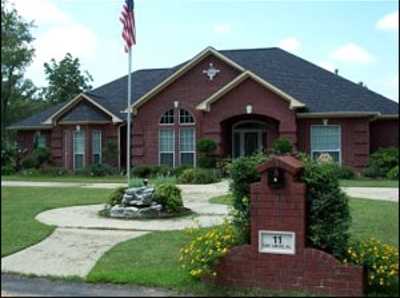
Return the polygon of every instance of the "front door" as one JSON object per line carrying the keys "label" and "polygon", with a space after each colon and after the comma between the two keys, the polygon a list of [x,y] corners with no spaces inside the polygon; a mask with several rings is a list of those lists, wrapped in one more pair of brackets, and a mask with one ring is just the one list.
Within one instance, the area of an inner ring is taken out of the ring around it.
{"label": "front door", "polygon": [[249,156],[257,152],[261,147],[261,136],[260,132],[244,132],[243,135],[244,142],[243,147],[243,155],[248,156]]}

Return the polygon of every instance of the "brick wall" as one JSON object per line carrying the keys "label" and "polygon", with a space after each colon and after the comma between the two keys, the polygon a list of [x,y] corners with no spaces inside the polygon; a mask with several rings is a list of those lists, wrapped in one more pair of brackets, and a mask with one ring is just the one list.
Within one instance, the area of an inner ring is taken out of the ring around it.
{"label": "brick wall", "polygon": [[379,148],[394,147],[399,147],[399,120],[397,119],[385,120],[387,119],[380,119],[382,120],[377,120],[370,123],[370,151],[373,152]]}
{"label": "brick wall", "polygon": [[[365,273],[362,267],[341,264],[331,255],[319,250],[306,246],[306,192],[305,185],[296,181],[295,176],[301,172],[300,162],[291,157],[285,156],[271,160],[259,168],[262,174],[260,183],[251,184],[251,243],[233,248],[221,261],[216,268],[217,272],[216,283],[227,286],[258,287],[280,290],[302,290],[310,293],[337,296],[362,296],[365,283]],[[259,230],[295,232],[295,254],[276,254],[259,252]],[[278,167],[285,170],[286,185],[284,189],[276,190],[270,188],[267,183],[267,170],[271,167]]]}

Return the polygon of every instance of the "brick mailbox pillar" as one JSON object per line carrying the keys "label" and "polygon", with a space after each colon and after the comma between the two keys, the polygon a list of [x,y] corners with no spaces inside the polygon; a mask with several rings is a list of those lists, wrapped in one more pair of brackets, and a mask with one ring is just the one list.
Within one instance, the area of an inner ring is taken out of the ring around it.
{"label": "brick mailbox pillar", "polygon": [[302,174],[303,164],[292,156],[276,156],[257,168],[261,176],[260,182],[251,185],[251,244],[234,247],[221,261],[218,265],[216,282],[222,285],[228,285],[250,287],[261,287],[280,290],[301,290],[311,293],[339,296],[362,296],[364,287],[364,273],[362,267],[342,264],[331,255],[315,248],[306,247],[306,188],[304,184],[298,181],[298,176]]}

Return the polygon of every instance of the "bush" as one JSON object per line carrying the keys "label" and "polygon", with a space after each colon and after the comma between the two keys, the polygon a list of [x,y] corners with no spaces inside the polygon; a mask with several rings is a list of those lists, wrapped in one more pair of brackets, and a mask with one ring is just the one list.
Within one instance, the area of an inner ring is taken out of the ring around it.
{"label": "bush", "polygon": [[50,158],[50,153],[49,149],[45,148],[37,148],[33,150],[31,154],[31,157],[34,163],[34,167],[37,168],[38,168],[44,164],[49,162]]}
{"label": "bush", "polygon": [[322,162],[321,167],[325,168],[326,171],[331,173],[333,175],[338,179],[353,179],[355,176],[353,169],[347,166],[342,166],[334,162],[326,162],[328,163],[323,163]]}
{"label": "bush", "polygon": [[344,260],[345,263],[350,263],[364,266],[367,268],[368,276],[368,286],[370,290],[377,290],[380,292],[387,290],[395,286],[398,276],[399,260],[399,256],[397,247],[385,244],[372,238],[367,240],[355,242],[347,249]]}
{"label": "bush", "polygon": [[190,168],[192,169],[188,169],[184,170],[182,174],[177,178],[177,182],[183,184],[206,184],[218,182],[220,181],[220,178],[216,170],[210,169],[194,168]]}
{"label": "bush", "polygon": [[301,180],[307,185],[308,215],[308,240],[311,245],[338,257],[342,256],[348,245],[349,234],[348,230],[351,224],[351,220],[348,203],[348,198],[340,189],[338,180],[331,168],[321,165],[308,157],[303,157],[304,167],[304,173]]}
{"label": "bush", "polygon": [[399,178],[399,166],[397,166],[393,167],[387,174],[386,177],[391,180],[398,180]]}
{"label": "bush", "polygon": [[163,209],[167,211],[167,212],[174,213],[179,211],[183,206],[183,202],[180,189],[174,185],[169,183],[162,183],[164,184],[160,184],[156,185],[154,195],[153,197],[155,201],[162,205]]}
{"label": "bush", "polygon": [[15,163],[16,153],[17,149],[16,146],[7,142],[6,142],[2,145],[1,152],[1,165],[3,166],[7,165],[7,166],[11,165]]}
{"label": "bush", "polygon": [[40,169],[31,168],[27,168],[29,169],[24,169],[19,172],[22,176],[40,176],[41,174],[39,170]]}
{"label": "bush", "polygon": [[204,276],[216,276],[214,269],[221,257],[225,256],[228,252],[230,248],[238,244],[238,240],[236,231],[232,225],[225,221],[222,225],[208,230],[208,233],[201,229],[192,229],[187,232],[193,237],[193,240],[185,245],[180,251],[179,261],[183,269],[187,270],[192,277],[196,278],[200,278]]}
{"label": "bush", "polygon": [[58,167],[44,167],[40,169],[39,168],[39,173],[43,175],[54,176],[64,176],[68,174],[68,170],[64,169],[66,168]]}
{"label": "bush", "polygon": [[168,166],[164,165],[161,165],[157,166],[152,166],[151,169],[151,176],[154,177],[160,177],[158,176],[166,177],[173,176],[175,171],[174,170],[174,169]]}
{"label": "bush", "polygon": [[31,169],[36,167],[36,163],[32,157],[29,156],[25,158],[22,161],[22,168],[25,170]]}
{"label": "bush", "polygon": [[233,223],[237,228],[241,230],[244,243],[250,241],[249,205],[250,191],[250,184],[259,180],[260,176],[256,169],[257,165],[261,164],[267,160],[266,156],[260,153],[249,157],[242,157],[234,160],[231,167],[230,176],[232,180],[230,186],[233,196],[233,209],[232,213],[233,219]]}
{"label": "bush", "polygon": [[112,192],[109,197],[109,201],[108,201],[111,206],[113,206],[121,204],[122,198],[124,194],[126,189],[128,189],[125,187],[119,187]]}
{"label": "bush", "polygon": [[216,166],[216,158],[214,154],[217,148],[217,144],[214,140],[208,139],[205,138],[198,141],[197,144],[198,162],[198,166],[201,168],[215,168]]}
{"label": "bush", "polygon": [[135,166],[132,170],[133,177],[134,176],[141,178],[148,178],[150,177],[152,173],[152,169],[151,166],[147,165],[142,165],[138,166]]}
{"label": "bush", "polygon": [[385,177],[390,170],[399,165],[399,149],[392,147],[390,148],[381,148],[377,150],[377,151],[370,155],[368,162],[367,167],[364,172],[364,176],[375,178],[381,177]]}
{"label": "bush", "polygon": [[193,167],[188,165],[182,165],[180,166],[175,168],[174,171],[175,176],[177,177],[181,176],[181,175],[185,170],[189,169],[193,169]]}
{"label": "bush", "polygon": [[223,177],[228,177],[230,176],[230,172],[232,165],[232,159],[230,158],[224,158],[222,159],[218,159],[217,162],[216,167],[220,172]]}
{"label": "bush", "polygon": [[75,170],[74,174],[78,176],[88,176],[97,177],[110,176],[117,175],[119,170],[107,164],[92,164],[84,168]]}
{"label": "bush", "polygon": [[272,153],[280,155],[283,154],[289,154],[293,152],[293,146],[289,139],[285,138],[277,138],[272,144]]}
{"label": "bush", "polygon": [[15,174],[16,171],[14,167],[10,164],[5,164],[7,165],[2,165],[1,170],[1,174],[4,175],[11,175]]}

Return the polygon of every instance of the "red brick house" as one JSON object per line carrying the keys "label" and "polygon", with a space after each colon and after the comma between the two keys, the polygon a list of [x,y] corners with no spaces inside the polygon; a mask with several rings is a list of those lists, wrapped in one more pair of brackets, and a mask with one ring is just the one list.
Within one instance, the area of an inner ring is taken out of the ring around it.
{"label": "red brick house", "polygon": [[[256,151],[268,149],[276,137],[288,137],[299,151],[303,151],[315,157],[322,153],[328,153],[338,162],[360,170],[366,165],[369,154],[380,147],[398,146],[398,103],[300,58],[281,49],[275,48],[218,51],[210,47],[184,63],[168,69],[147,69],[134,72],[132,80],[133,95],[131,108],[133,113],[131,157],[133,164],[163,164],[174,166],[185,164],[196,165],[196,141],[202,138],[212,138],[218,143],[218,155],[234,157],[251,154]],[[53,107],[9,127],[17,130],[17,142],[30,150],[36,145],[50,148],[55,164],[70,169],[76,169],[98,162],[107,162],[121,168],[125,166],[126,146],[126,119],[127,78],[123,77],[76,97],[67,102]],[[112,160],[104,160],[104,149],[112,141],[118,152]]]}

